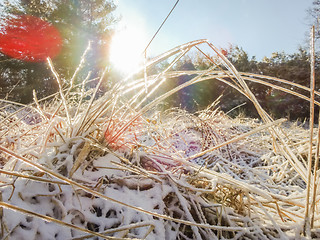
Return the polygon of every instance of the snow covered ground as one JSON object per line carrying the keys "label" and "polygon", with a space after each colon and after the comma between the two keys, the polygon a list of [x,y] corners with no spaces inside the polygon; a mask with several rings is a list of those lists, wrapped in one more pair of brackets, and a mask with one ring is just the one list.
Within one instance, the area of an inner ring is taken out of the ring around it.
{"label": "snow covered ground", "polygon": [[[80,89],[61,91],[50,105],[35,103],[26,107],[1,99],[0,126],[0,236],[4,239],[165,239],[304,239],[304,231],[313,238],[320,237],[319,199],[318,194],[311,206],[315,206],[312,230],[304,229],[308,171],[306,161],[310,146],[308,130],[295,124],[283,125],[285,119],[273,120],[265,113],[240,75],[225,58],[217,53],[215,60],[222,70],[213,69],[191,72],[196,76],[184,85],[150,100],[151,95],[159,85],[160,77],[174,77],[189,73],[164,72],[159,75],[135,80],[129,84],[120,83],[98,99],[92,91],[84,92]],[[240,90],[254,103],[261,118],[257,120],[238,117],[233,119],[220,112],[217,103],[200,112],[192,114],[180,109],[157,111],[156,105],[174,92],[195,82],[212,78],[227,81],[229,85]],[[206,42],[202,40],[189,43],[172,50],[152,61],[156,62]],[[316,153],[315,140],[312,151]],[[125,95],[133,91],[134,95]],[[149,91],[146,97],[146,87]]]}

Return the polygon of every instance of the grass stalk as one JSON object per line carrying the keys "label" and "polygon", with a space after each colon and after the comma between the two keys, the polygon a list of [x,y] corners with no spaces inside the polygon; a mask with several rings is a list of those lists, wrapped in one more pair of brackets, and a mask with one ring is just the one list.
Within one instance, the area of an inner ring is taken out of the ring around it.
{"label": "grass stalk", "polygon": [[304,233],[309,237],[311,237],[311,233],[310,210],[310,198],[311,184],[312,172],[313,144],[313,140],[314,118],[314,100],[315,78],[314,72],[315,68],[315,58],[314,45],[315,37],[314,39],[315,29],[313,25],[311,31],[310,52],[310,58],[311,60],[310,65],[311,69],[310,84],[310,122],[309,120],[310,127],[309,132],[309,143],[308,164],[308,176],[306,184],[307,184],[306,193],[305,213],[304,226]]}
{"label": "grass stalk", "polygon": [[67,117],[67,121],[70,128],[71,126],[71,120],[70,115],[66,98],[64,93],[63,92],[62,84],[58,73],[57,72],[54,67],[51,59],[48,56],[47,61],[49,66],[54,76],[55,77],[59,87],[59,91],[62,102],[63,106],[64,104],[65,112]]}
{"label": "grass stalk", "polygon": [[[314,223],[315,207],[316,203],[317,187],[318,187],[317,182],[319,159],[320,131],[320,112],[318,118],[317,137],[316,148],[314,165],[313,178],[312,184],[313,184],[311,189],[313,190],[312,195],[312,199],[310,208],[311,214],[311,226],[309,227],[313,228],[314,227]],[[315,29],[314,25],[312,29],[312,33],[311,56],[311,80],[313,84],[313,89],[315,89],[315,38]]]}
{"label": "grass stalk", "polygon": [[239,136],[233,138],[227,141],[208,149],[197,154],[191,156],[186,159],[188,161],[190,161],[194,159],[202,156],[208,153],[227,145],[238,141],[251,135],[255,133],[259,132],[263,130],[282,123],[288,120],[284,119],[279,119],[275,121],[264,125],[263,125],[252,130]]}

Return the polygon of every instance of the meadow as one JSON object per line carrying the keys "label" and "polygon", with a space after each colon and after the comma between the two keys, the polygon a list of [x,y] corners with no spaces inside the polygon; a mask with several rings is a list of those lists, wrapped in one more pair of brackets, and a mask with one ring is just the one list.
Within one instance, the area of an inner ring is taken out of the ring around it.
{"label": "meadow", "polygon": [[[59,92],[44,99],[38,99],[35,93],[33,104],[25,105],[2,99],[0,103],[0,239],[301,239],[320,238],[320,221],[318,185],[319,134],[320,130],[313,122],[315,105],[320,105],[314,98],[320,95],[315,89],[311,79],[311,88],[270,76],[239,72],[216,47],[206,40],[197,40],[179,46],[150,60],[136,72],[126,78],[121,79],[102,95],[98,94],[105,72],[101,75],[95,88],[89,88],[91,79],[86,79],[80,84],[75,84],[75,80],[85,61],[85,54],[69,83],[63,82],[50,59],[48,64],[59,86]],[[220,81],[235,89],[251,101],[260,117],[255,119],[243,116],[231,117],[219,109],[219,99],[203,110],[191,113],[179,108],[162,109],[161,105],[168,97],[184,88],[203,81]],[[310,102],[310,123],[303,125],[283,119],[273,119],[261,106],[246,83],[250,81],[265,85]],[[197,51],[213,64],[209,69],[198,71],[173,71],[174,67],[189,51]],[[190,80],[164,93],[159,94],[161,86],[172,79],[184,75],[193,76]],[[165,61],[169,63],[164,70],[150,75],[148,69]],[[203,47],[211,51],[204,54]]]}

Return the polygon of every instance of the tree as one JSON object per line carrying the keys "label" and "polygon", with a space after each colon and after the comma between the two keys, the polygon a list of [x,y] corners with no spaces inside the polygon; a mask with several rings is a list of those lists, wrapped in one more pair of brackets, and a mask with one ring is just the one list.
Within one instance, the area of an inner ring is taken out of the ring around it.
{"label": "tree", "polygon": [[307,10],[309,21],[311,26],[313,25],[317,27],[316,38],[319,39],[320,37],[319,25],[320,11],[320,0],[314,0],[312,3],[312,7],[311,7]]}
{"label": "tree", "polygon": [[233,64],[239,72],[257,72],[257,62],[254,55],[250,60],[247,52],[246,52],[240,47],[236,45],[235,46],[231,45],[229,48],[228,53],[228,58]]}
{"label": "tree", "polygon": [[[269,57],[265,57],[262,61],[258,61],[253,57],[249,58],[249,55],[241,48],[237,46],[230,46],[226,55],[230,61],[236,68],[240,72],[254,73],[288,80],[295,83],[305,86],[309,86],[310,78],[310,71],[309,54],[305,49],[299,48],[297,52],[292,54],[287,54],[283,52],[275,52]],[[263,108],[275,118],[288,117],[292,120],[299,118],[302,119],[309,117],[309,103],[306,101],[297,97],[258,83],[246,81],[249,87]],[[195,98],[198,104],[197,108],[204,108],[222,94],[221,102],[220,106],[223,111],[228,111],[244,102],[248,103],[240,111],[251,117],[257,117],[256,111],[253,104],[236,90],[219,81],[209,81],[198,83],[190,92],[189,96]],[[198,54],[188,59],[185,58],[178,66],[178,70],[192,70],[195,68],[198,70],[208,69],[213,64],[202,55]],[[316,82],[319,82],[320,69],[317,63],[316,68]],[[296,89],[290,89],[306,95],[307,92]],[[182,92],[178,97],[185,96],[188,91]],[[286,84],[282,86],[288,87]],[[316,89],[319,90],[319,85]]]}
{"label": "tree", "polygon": [[[117,8],[112,0],[54,0],[50,1],[36,0],[18,0],[14,2],[6,0],[1,6],[5,11],[1,16],[0,25],[9,16],[24,15],[30,15],[41,18],[51,23],[58,28],[63,39],[62,51],[53,61],[53,62],[63,81],[68,82],[72,76],[80,61],[82,55],[91,40],[91,49],[86,59],[85,66],[78,76],[79,82],[91,71],[93,77],[99,75],[103,67],[107,64],[108,54],[108,44],[110,40],[116,20],[111,13]],[[58,90],[54,79],[45,62],[27,62],[11,58],[5,55],[0,53],[0,76],[1,98],[6,97],[11,90],[10,99],[26,103],[32,101],[32,89],[36,89],[37,93],[42,97]],[[13,85],[17,87],[11,91]]]}

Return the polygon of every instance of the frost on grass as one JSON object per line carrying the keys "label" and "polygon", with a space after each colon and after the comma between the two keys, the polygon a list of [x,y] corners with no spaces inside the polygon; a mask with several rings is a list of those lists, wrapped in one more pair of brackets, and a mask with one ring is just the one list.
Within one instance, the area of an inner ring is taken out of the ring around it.
{"label": "frost on grass", "polygon": [[[295,124],[281,126],[284,120],[273,121],[263,110],[257,102],[240,75],[226,59],[217,52],[213,45],[209,45],[217,56],[210,59],[214,64],[211,69],[192,73],[170,72],[170,68],[192,47],[208,43],[204,41],[195,41],[176,48],[151,61],[150,66],[170,57],[174,59],[167,69],[157,75],[150,75],[144,80],[136,76],[117,84],[98,99],[95,95],[97,90],[85,90],[84,84],[60,90],[55,99],[44,103],[38,101],[28,106],[1,100],[0,129],[0,202],[1,238],[8,239],[101,239],[105,238],[176,239],[291,239],[303,237],[304,206],[306,190],[306,159],[309,143],[305,140],[309,131]],[[180,109],[157,111],[157,104],[179,89],[202,80],[229,81],[229,85],[241,91],[256,105],[262,119],[231,118],[219,110],[218,103],[214,103],[205,110],[192,114]],[[158,97],[156,91],[163,81],[183,74],[196,75],[189,82]],[[316,238],[319,225],[318,198],[316,198],[314,225],[309,235]],[[144,92],[146,83],[149,93]]]}

